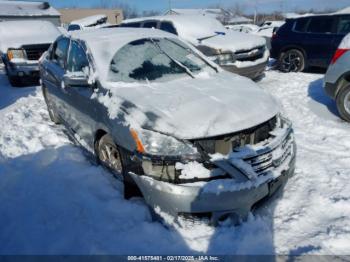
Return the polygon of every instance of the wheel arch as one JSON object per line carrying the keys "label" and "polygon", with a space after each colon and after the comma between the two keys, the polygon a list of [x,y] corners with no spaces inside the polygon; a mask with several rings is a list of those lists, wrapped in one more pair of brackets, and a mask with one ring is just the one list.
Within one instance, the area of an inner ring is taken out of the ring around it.
{"label": "wheel arch", "polygon": [[339,93],[342,89],[343,88],[349,84],[350,84],[350,71],[349,71],[345,73],[338,79],[336,86],[336,90],[335,97],[336,99]]}

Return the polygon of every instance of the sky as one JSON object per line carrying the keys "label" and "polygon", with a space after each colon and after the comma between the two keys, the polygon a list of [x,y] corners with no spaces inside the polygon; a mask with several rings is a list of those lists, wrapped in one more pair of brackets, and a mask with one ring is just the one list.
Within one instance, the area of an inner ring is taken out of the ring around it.
{"label": "sky", "polygon": [[345,7],[350,6],[350,0],[50,0],[49,2],[55,7],[89,7],[98,5],[102,3],[126,3],[130,6],[136,8],[140,11],[148,11],[152,10],[163,11],[168,10],[170,2],[172,8],[202,8],[219,4],[225,7],[233,6],[238,3],[242,6],[245,13],[253,13],[255,4],[256,4],[258,12],[267,12],[278,11],[289,12],[299,10],[307,10],[311,8],[321,11],[325,9],[332,8],[339,9]]}

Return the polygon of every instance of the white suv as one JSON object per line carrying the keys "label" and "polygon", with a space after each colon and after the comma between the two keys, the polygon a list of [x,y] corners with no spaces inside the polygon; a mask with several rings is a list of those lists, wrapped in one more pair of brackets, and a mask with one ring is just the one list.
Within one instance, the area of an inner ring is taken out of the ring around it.
{"label": "white suv", "polygon": [[340,116],[346,121],[350,122],[350,33],[342,41],[334,55],[330,65],[325,76],[324,81],[324,87],[326,92],[330,97],[336,101],[337,106]]}

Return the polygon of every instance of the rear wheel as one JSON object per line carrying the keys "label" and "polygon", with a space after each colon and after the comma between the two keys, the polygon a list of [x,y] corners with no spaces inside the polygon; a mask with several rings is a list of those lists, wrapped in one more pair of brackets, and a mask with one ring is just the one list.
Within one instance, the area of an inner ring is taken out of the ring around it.
{"label": "rear wheel", "polygon": [[50,119],[50,120],[56,124],[60,124],[60,121],[53,108],[50,100],[47,94],[47,88],[43,87],[42,89],[43,93],[43,95],[45,102],[47,106],[48,111]]}
{"label": "rear wheel", "polygon": [[342,88],[338,94],[336,100],[337,107],[340,115],[344,120],[350,122],[350,84],[348,84],[348,85]]}
{"label": "rear wheel", "polygon": [[281,54],[279,60],[279,70],[283,72],[300,72],[304,70],[305,68],[305,58],[302,52],[296,49],[291,49]]}

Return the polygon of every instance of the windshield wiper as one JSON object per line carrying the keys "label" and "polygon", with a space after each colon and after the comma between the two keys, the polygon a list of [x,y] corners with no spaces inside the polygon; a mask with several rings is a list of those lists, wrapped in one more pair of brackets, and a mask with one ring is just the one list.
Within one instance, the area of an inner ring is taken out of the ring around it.
{"label": "windshield wiper", "polygon": [[180,62],[177,60],[173,58],[164,51],[153,39],[151,39],[152,43],[157,46],[159,50],[171,60],[183,69],[184,69],[187,74],[193,78],[195,78],[195,77],[192,72],[191,72],[189,68],[188,68]]}
{"label": "windshield wiper", "polygon": [[200,44],[203,40],[209,39],[215,37],[219,35],[226,35],[226,34],[225,32],[221,32],[217,31],[213,33],[216,33],[213,35],[201,38],[196,39],[199,41]]}
{"label": "windshield wiper", "polygon": [[219,72],[218,68],[209,63],[206,59],[204,59],[199,55],[192,50],[191,48],[187,47],[185,47],[181,45],[175,41],[174,41],[169,38],[165,38],[169,41],[175,44],[180,47],[184,48],[190,52],[190,53],[194,55],[198,58],[200,59],[207,65],[213,69],[218,73]]}

